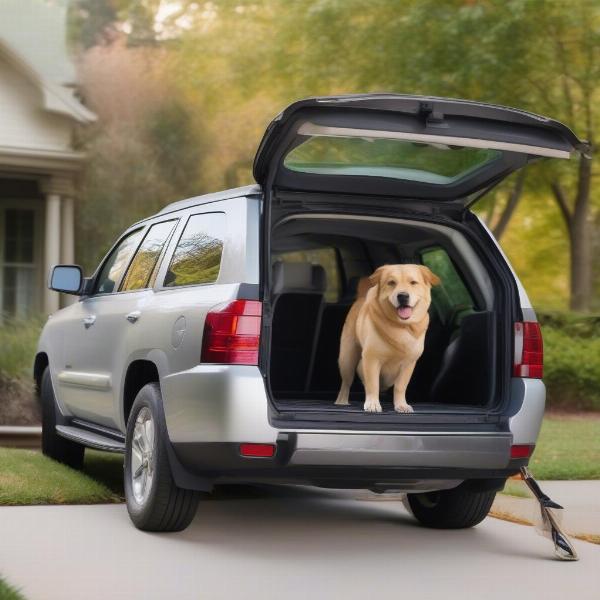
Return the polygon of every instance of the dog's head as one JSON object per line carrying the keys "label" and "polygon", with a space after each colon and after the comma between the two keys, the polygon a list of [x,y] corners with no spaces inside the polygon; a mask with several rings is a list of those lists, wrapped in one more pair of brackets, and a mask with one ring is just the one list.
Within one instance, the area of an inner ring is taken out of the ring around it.
{"label": "dog's head", "polygon": [[378,268],[369,278],[371,286],[377,286],[377,298],[383,309],[385,314],[407,324],[418,323],[426,316],[431,302],[431,287],[440,283],[440,279],[426,266],[413,264],[405,264],[401,265],[385,265]]}

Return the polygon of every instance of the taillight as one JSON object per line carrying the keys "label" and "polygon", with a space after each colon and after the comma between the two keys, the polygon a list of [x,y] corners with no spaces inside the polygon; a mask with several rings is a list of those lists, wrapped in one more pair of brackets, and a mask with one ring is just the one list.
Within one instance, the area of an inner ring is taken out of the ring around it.
{"label": "taillight", "polygon": [[516,322],[514,326],[514,350],[513,373],[514,377],[535,378],[543,378],[543,343],[541,330],[538,322]]}
{"label": "taillight", "polygon": [[245,457],[258,458],[270,458],[274,456],[276,451],[276,446],[272,444],[248,443],[239,444],[240,454]]}
{"label": "taillight", "polygon": [[520,445],[511,445],[511,459],[518,459],[529,458],[532,454],[535,447],[534,445],[518,444]]}
{"label": "taillight", "polygon": [[259,349],[262,307],[261,302],[250,300],[236,300],[216,307],[207,314],[205,322],[202,347],[201,361],[208,363],[257,365]]}

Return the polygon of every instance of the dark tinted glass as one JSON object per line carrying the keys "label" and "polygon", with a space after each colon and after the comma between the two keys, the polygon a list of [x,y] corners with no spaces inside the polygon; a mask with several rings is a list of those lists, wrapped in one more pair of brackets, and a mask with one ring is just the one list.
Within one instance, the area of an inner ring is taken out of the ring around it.
{"label": "dark tinted glass", "polygon": [[33,252],[34,248],[34,219],[35,215],[33,210],[8,209],[5,214],[5,234],[6,232],[5,244],[4,261],[8,263],[30,263],[34,262]]}
{"label": "dark tinted glass", "polygon": [[225,215],[221,213],[208,213],[191,216],[178,243],[165,278],[164,285],[170,287],[187,285],[211,283],[217,280],[220,268],[225,230]]}
{"label": "dark tinted glass", "polygon": [[142,289],[151,286],[150,281],[160,255],[166,241],[174,228],[176,221],[169,221],[153,225],[148,231],[143,241],[139,247],[132,261],[121,287],[121,291]]}
{"label": "dark tinted glass", "polygon": [[121,240],[117,247],[113,251],[105,262],[97,279],[95,293],[113,293],[116,284],[120,279],[126,268],[141,239],[143,229],[139,229],[131,233]]}
{"label": "dark tinted glass", "polygon": [[432,298],[438,308],[445,317],[450,317],[458,311],[473,308],[474,302],[466,286],[455,267],[450,257],[443,248],[434,248],[424,251],[421,255],[423,264],[430,268],[441,279],[441,285],[432,288]]}

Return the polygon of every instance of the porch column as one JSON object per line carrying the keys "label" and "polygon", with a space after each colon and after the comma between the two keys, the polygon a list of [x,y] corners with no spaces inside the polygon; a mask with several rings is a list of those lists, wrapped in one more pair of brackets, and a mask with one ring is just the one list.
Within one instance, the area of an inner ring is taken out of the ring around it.
{"label": "porch column", "polygon": [[[44,282],[47,283],[51,268],[60,262],[60,213],[61,199],[59,194],[52,193],[47,195],[46,200],[45,236],[44,271]],[[56,292],[49,290],[46,286],[44,300],[44,312],[49,314],[55,312],[59,307],[59,296]]]}
{"label": "porch column", "polygon": [[[49,274],[52,267],[70,257],[67,262],[72,262],[72,244],[73,240],[72,227],[73,222],[72,205],[68,206],[68,199],[73,198],[73,186],[70,177],[54,175],[42,182],[42,190],[46,195],[46,203],[44,237],[44,259],[43,264],[44,274],[44,304],[43,309],[45,313],[52,313],[59,309],[61,302],[58,293],[50,290],[46,287]],[[71,230],[64,224],[65,216],[70,218]],[[61,244],[61,237],[64,241]]]}
{"label": "porch column", "polygon": [[66,264],[73,264],[75,259],[74,220],[74,201],[72,197],[67,196],[62,198],[61,235],[61,263]]}
{"label": "porch column", "polygon": [[[74,201],[71,195],[62,197],[61,230],[61,263],[66,264],[74,264],[75,260],[74,220]],[[64,294],[61,297],[61,306],[66,306],[76,301],[76,296]]]}

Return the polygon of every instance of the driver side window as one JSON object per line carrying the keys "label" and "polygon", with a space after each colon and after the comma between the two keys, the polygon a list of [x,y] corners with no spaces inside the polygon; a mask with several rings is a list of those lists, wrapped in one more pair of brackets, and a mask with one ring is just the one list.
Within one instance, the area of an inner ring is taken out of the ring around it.
{"label": "driver side window", "polygon": [[96,281],[94,289],[94,294],[107,294],[115,291],[115,286],[119,282],[142,238],[143,228],[132,232],[123,238],[117,246],[113,250],[104,263]]}

